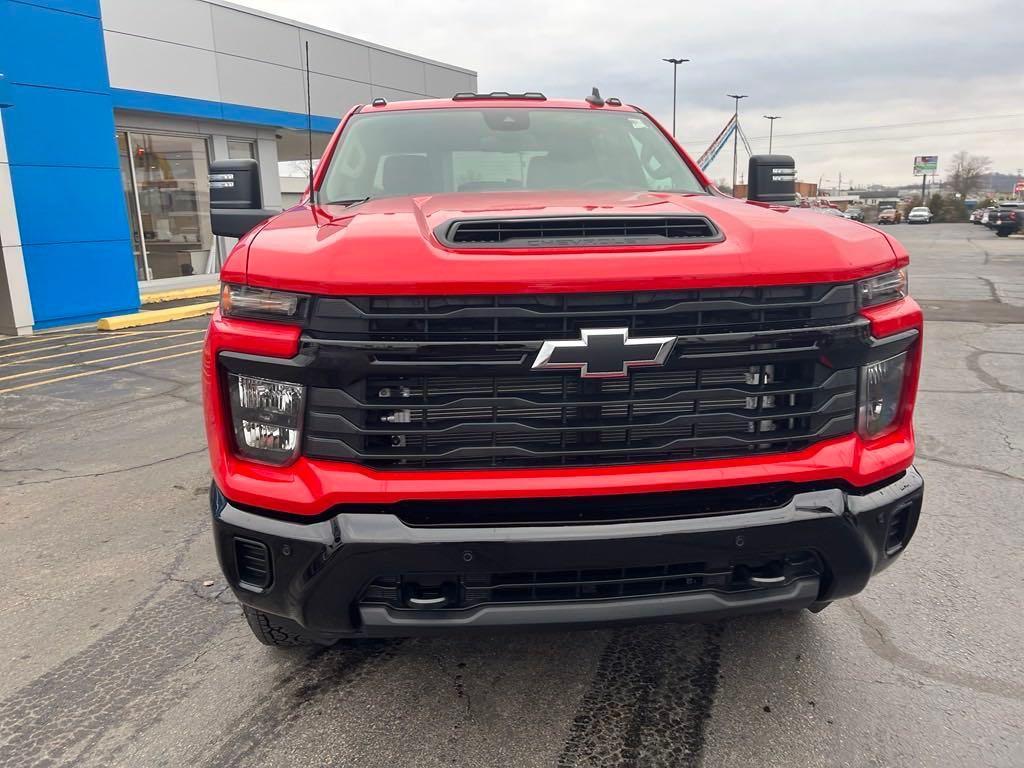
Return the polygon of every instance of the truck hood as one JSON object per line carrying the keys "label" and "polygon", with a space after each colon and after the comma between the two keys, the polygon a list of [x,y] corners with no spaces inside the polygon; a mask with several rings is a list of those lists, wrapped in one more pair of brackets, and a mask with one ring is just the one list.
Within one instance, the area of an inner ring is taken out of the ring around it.
{"label": "truck hood", "polygon": [[[244,272],[249,285],[328,295],[475,294],[632,290],[848,281],[896,267],[896,254],[883,234],[865,225],[795,208],[771,207],[719,196],[666,193],[585,192],[501,192],[385,198],[353,206],[297,206],[273,218],[249,240],[246,264],[232,263],[229,272]],[[459,218],[615,215],[699,214],[708,217],[724,234],[723,242],[654,246],[634,246],[478,249],[460,250],[442,245],[432,231],[440,225]]]}

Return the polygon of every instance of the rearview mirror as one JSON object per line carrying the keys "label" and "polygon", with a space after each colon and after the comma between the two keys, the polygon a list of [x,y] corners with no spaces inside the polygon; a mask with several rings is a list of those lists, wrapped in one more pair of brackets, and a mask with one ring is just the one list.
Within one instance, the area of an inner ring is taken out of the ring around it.
{"label": "rearview mirror", "polygon": [[263,208],[258,163],[251,159],[221,160],[210,162],[209,169],[210,203],[212,231],[215,235],[238,238],[265,220],[277,214],[278,210]]}
{"label": "rearview mirror", "polygon": [[783,155],[755,155],[750,157],[748,169],[748,200],[769,203],[791,203],[796,200],[795,163],[791,156]]}

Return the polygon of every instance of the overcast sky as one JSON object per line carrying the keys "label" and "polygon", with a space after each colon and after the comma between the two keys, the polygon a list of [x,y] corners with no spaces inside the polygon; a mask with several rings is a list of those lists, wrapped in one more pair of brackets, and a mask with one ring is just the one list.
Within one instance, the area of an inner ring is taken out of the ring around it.
{"label": "overcast sky", "polygon": [[[941,175],[952,153],[962,150],[991,157],[994,171],[1015,172],[1024,166],[1024,72],[1021,35],[1022,5],[1018,0],[848,2],[639,0],[627,3],[572,0],[392,0],[240,0],[244,5],[477,71],[480,90],[540,90],[549,95],[583,98],[595,84],[603,93],[646,108],[667,126],[671,124],[671,68],[661,57],[691,58],[679,68],[678,134],[694,157],[702,153],[727,120],[733,106],[726,93],[750,94],[741,104],[741,122],[756,152],[767,152],[767,114],[777,114],[774,150],[796,156],[800,179],[869,183],[913,184],[912,161],[915,154],[939,154]],[[709,171],[713,178],[731,177],[731,153],[724,150]]]}

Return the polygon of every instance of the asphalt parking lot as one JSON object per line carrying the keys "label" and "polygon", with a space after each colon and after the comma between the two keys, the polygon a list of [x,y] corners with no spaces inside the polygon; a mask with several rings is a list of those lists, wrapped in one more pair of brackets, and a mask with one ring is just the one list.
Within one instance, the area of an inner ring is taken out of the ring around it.
{"label": "asphalt parking lot", "polygon": [[928,484],[921,524],[909,551],[860,595],[816,615],[769,615],[708,625],[663,625],[608,630],[386,641],[341,648],[282,652],[257,645],[219,574],[209,533],[208,482],[198,380],[203,318],[116,334],[73,328],[0,344],[0,766],[417,766],[943,766],[1024,766],[1024,355],[1024,239],[1002,239],[969,224],[891,227],[914,255],[910,287],[927,312],[925,364],[918,410],[919,467]]}

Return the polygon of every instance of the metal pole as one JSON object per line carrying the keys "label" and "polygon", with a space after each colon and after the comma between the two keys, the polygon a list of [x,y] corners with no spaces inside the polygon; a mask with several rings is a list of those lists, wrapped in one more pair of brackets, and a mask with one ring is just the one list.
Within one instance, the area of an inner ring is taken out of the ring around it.
{"label": "metal pole", "polygon": [[677,78],[678,64],[673,63],[673,108],[672,131],[673,138],[676,136],[677,124]]}
{"label": "metal pole", "polygon": [[672,124],[672,136],[676,137],[677,109],[677,72],[679,64],[689,62],[689,59],[681,58],[666,58],[662,60],[673,65],[673,101]]}
{"label": "metal pole", "polygon": [[735,103],[734,114],[734,124],[733,129],[734,133],[733,162],[732,187],[732,192],[735,197],[736,192],[736,188],[738,165],[738,104],[740,99],[748,97],[745,95],[741,95],[727,94],[727,97],[733,98]]}
{"label": "metal pole", "polygon": [[772,152],[773,140],[773,131],[774,121],[781,116],[775,115],[763,115],[764,118],[769,120],[770,122],[769,149],[768,153],[771,154]]}

